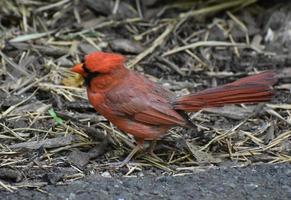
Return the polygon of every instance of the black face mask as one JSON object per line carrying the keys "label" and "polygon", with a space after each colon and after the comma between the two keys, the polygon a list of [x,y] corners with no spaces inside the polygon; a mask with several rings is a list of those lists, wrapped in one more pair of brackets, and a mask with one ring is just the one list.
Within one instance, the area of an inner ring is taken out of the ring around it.
{"label": "black face mask", "polygon": [[91,80],[101,74],[98,72],[91,72],[85,65],[84,63],[82,67],[84,71],[87,75],[85,78],[85,83],[84,81],[85,86],[90,86]]}

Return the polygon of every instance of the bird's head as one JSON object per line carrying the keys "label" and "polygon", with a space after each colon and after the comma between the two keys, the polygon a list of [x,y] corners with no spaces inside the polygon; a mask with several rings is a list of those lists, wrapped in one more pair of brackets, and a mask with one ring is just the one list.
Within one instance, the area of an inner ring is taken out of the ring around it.
{"label": "bird's head", "polygon": [[89,85],[91,80],[96,77],[98,76],[99,77],[103,75],[107,75],[113,73],[111,72],[117,71],[118,68],[122,68],[124,67],[124,63],[126,59],[125,57],[119,54],[96,51],[89,54],[85,56],[83,61],[82,62],[82,63],[77,64],[71,68],[71,71],[80,74],[85,80],[88,85]]}

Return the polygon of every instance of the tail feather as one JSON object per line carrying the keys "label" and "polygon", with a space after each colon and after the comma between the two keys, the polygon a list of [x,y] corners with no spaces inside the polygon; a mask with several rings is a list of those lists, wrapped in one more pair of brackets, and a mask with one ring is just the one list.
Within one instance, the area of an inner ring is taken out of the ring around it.
{"label": "tail feather", "polygon": [[182,110],[190,112],[197,111],[207,107],[213,107],[222,106],[227,104],[248,103],[264,102],[270,100],[273,94],[271,87],[277,80],[273,71],[268,71],[262,73],[240,79],[234,82],[214,88],[208,89],[192,94],[178,98],[177,99],[174,104],[174,108],[178,110]]}
{"label": "tail feather", "polygon": [[240,79],[231,83],[225,85],[237,85],[248,84],[252,83],[266,85],[272,85],[276,83],[277,82],[277,78],[275,76],[275,72],[271,70],[270,71],[266,71],[258,74],[246,77]]}

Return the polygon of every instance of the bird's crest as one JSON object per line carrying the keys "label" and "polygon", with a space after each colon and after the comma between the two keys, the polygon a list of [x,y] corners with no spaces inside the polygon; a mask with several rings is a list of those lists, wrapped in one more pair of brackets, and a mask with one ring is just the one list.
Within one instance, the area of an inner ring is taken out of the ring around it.
{"label": "bird's crest", "polygon": [[103,73],[107,73],[116,68],[117,67],[123,66],[124,63],[126,59],[125,57],[119,54],[102,52],[96,51],[97,52],[93,52],[85,56],[84,61],[84,67],[88,69],[91,72]]}

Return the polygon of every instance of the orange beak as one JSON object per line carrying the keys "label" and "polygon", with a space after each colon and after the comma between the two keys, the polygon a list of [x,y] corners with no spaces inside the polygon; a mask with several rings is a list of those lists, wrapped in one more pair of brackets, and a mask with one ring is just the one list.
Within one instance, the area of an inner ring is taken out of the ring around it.
{"label": "orange beak", "polygon": [[82,67],[83,65],[83,63],[79,63],[79,64],[74,65],[70,70],[73,72],[77,73],[84,77],[85,75],[85,73]]}

